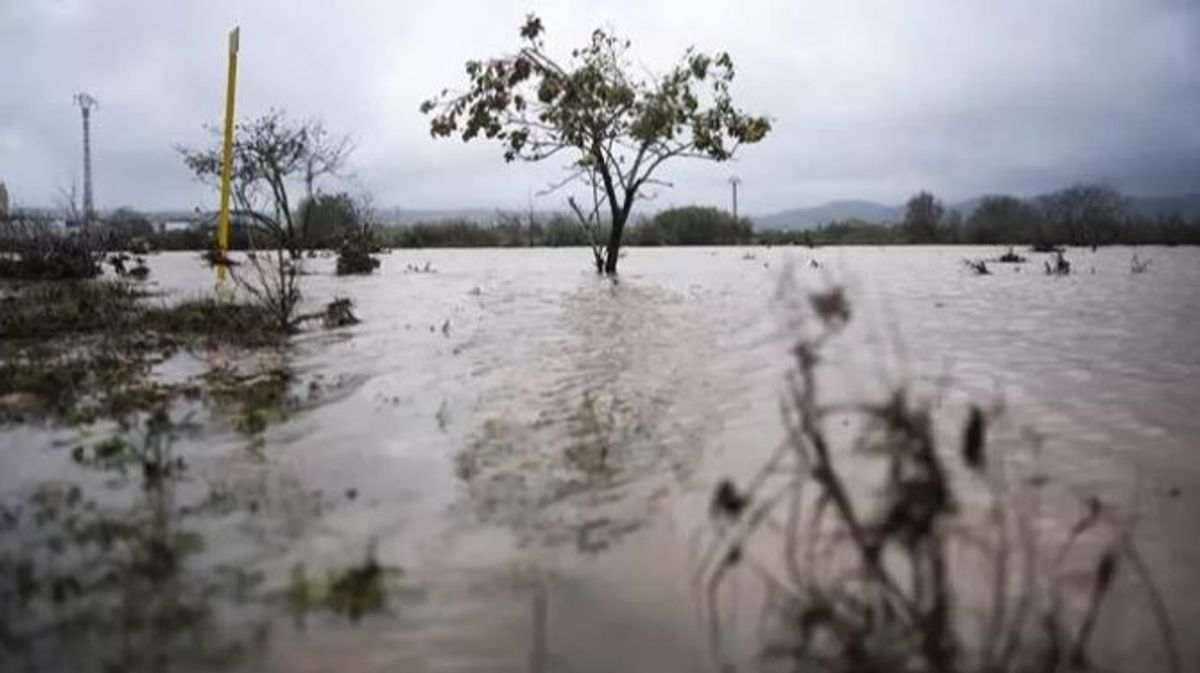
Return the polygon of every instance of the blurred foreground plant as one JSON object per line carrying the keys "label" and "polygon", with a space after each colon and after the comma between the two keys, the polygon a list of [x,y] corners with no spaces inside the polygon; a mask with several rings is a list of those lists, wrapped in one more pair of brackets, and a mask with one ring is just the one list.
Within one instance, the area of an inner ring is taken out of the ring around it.
{"label": "blurred foreground plant", "polygon": [[[1129,572],[1141,585],[1161,639],[1167,670],[1180,671],[1179,657],[1164,604],[1127,530],[1111,525],[1105,506],[1094,496],[1084,503],[1084,516],[1062,540],[1045,540],[1034,530],[1038,484],[1016,489],[1010,461],[988,442],[988,430],[1000,411],[971,406],[957,447],[939,446],[932,409],[901,385],[876,402],[827,402],[819,392],[818,371],[826,345],[841,334],[850,319],[850,304],[840,286],[810,295],[793,354],[795,361],[783,406],[787,438],[742,490],[726,479],[717,486],[710,508],[717,536],[701,561],[699,576],[715,650],[723,658],[720,589],[739,568],[760,578],[765,586],[765,658],[784,670],[870,672],[1039,672],[1092,670],[1092,636],[1101,609],[1119,574]],[[1064,564],[1074,551],[1091,570],[1090,588],[1084,596],[1064,589]],[[1107,529],[1111,533],[1088,557],[1076,543],[1086,534],[1098,535]]]}

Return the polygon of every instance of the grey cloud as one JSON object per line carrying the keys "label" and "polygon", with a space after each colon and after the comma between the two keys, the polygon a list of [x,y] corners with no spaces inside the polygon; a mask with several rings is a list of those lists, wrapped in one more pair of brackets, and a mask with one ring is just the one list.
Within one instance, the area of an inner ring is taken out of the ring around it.
{"label": "grey cloud", "polygon": [[[924,187],[953,200],[993,191],[1035,192],[1080,179],[1103,178],[1138,194],[1163,194],[1200,189],[1200,6],[1187,1],[946,3],[748,1],[476,2],[409,3],[384,1],[211,3],[140,0],[0,0],[0,177],[23,203],[47,203],[79,174],[79,119],[70,102],[72,92],[85,88],[102,101],[95,123],[96,195],[102,206],[183,207],[212,204],[213,194],[191,180],[171,147],[208,141],[200,126],[219,120],[223,85],[225,32],[236,23],[244,30],[238,106],[243,116],[279,107],[298,117],[321,116],[327,127],[356,137],[355,183],[374,192],[378,204],[420,208],[519,206],[559,174],[558,166],[504,165],[498,147],[432,140],[417,106],[424,97],[461,82],[463,60],[508,50],[516,44],[515,28],[530,8],[544,16],[551,46],[566,51],[597,25],[611,26],[632,38],[638,63],[649,73],[663,69],[689,45],[731,51],[739,68],[736,91],[746,108],[773,116],[775,132],[730,165],[676,163],[663,176],[675,184],[649,207],[692,202],[724,203],[728,175],[743,176],[744,209],[762,212],[846,197],[895,202]],[[557,207],[562,197],[545,197],[538,207]]]}

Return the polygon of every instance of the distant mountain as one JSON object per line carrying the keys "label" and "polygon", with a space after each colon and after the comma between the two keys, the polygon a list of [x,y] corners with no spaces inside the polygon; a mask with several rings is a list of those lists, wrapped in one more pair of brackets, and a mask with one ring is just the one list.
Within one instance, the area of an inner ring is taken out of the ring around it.
{"label": "distant mountain", "polygon": [[[485,225],[498,223],[505,216],[515,216],[526,222],[530,214],[528,210],[513,210],[501,208],[439,209],[419,209],[387,208],[376,211],[381,223],[387,226],[408,226],[419,223],[440,223],[452,221],[463,220]],[[536,221],[544,223],[557,215],[564,214],[559,211],[541,210],[534,210],[533,215]]]}
{"label": "distant mountain", "polygon": [[483,223],[490,223],[497,219],[498,210],[482,208],[435,210],[428,209],[385,208],[378,210],[377,214],[383,224],[393,226],[405,226],[423,222],[439,222],[455,220],[466,220]]}
{"label": "distant mountain", "polygon": [[760,229],[810,229],[836,220],[857,219],[869,222],[893,222],[902,218],[904,210],[902,206],[888,206],[874,202],[861,200],[840,200],[813,207],[788,210],[772,214],[752,217],[753,224]]}

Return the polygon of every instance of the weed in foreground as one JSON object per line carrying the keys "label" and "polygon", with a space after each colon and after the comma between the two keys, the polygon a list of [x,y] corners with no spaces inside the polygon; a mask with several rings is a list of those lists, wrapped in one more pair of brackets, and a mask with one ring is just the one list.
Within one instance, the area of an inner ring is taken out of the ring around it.
{"label": "weed in foreground", "polygon": [[[1093,633],[1106,599],[1125,573],[1143,589],[1160,636],[1167,671],[1181,668],[1165,606],[1128,532],[1109,522],[1106,506],[1094,498],[1084,503],[1085,515],[1062,540],[1046,540],[1035,531],[1033,504],[1040,495],[1014,489],[1013,463],[988,441],[989,428],[1000,412],[971,406],[956,451],[938,445],[933,411],[902,386],[880,400],[860,403],[827,402],[820,393],[817,374],[825,347],[842,332],[850,317],[849,302],[838,287],[809,296],[809,317],[801,322],[783,407],[787,438],[742,490],[727,480],[719,484],[710,503],[716,537],[701,560],[698,577],[715,653],[723,658],[721,588],[737,570],[762,580],[765,592],[763,657],[782,670],[860,673],[1041,672],[1093,670]],[[1066,590],[1063,569],[1069,556],[1092,569],[1089,590]],[[1083,536],[1102,538],[1097,552],[1079,552]]]}

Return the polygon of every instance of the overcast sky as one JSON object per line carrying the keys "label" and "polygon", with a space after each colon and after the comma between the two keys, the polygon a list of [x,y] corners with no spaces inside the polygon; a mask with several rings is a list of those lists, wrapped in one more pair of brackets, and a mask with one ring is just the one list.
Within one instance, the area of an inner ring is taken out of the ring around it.
{"label": "overcast sky", "polygon": [[[952,202],[985,192],[1037,193],[1083,179],[1103,179],[1133,194],[1161,195],[1200,190],[1200,1],[1070,0],[812,2],[800,0],[441,1],[353,0],[325,1],[0,0],[0,175],[17,204],[51,204],[59,188],[81,180],[80,119],[71,94],[85,90],[101,101],[92,126],[97,206],[213,208],[216,195],[191,179],[172,146],[208,142],[202,125],[219,121],[223,103],[226,32],[236,24],[242,28],[238,117],[281,108],[298,117],[320,116],[329,129],[354,135],[353,188],[371,191],[378,205],[414,208],[519,207],[561,172],[558,165],[504,164],[498,145],[432,139],[417,105],[444,87],[462,84],[464,60],[509,52],[518,44],[517,29],[529,10],[543,16],[549,49],[564,55],[596,26],[610,27],[634,40],[633,56],[648,72],[663,72],[687,46],[730,51],[739,70],[733,93],[747,111],[771,116],[775,131],[732,163],[676,162],[663,176],[676,185],[658,196],[653,208],[696,202],[727,205],[729,175],[742,176],[742,212],[760,213],[851,197],[897,203],[923,187]],[[537,208],[560,208],[563,196],[533,197]]]}

